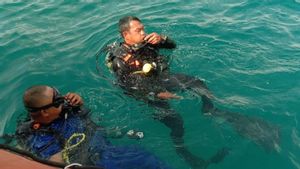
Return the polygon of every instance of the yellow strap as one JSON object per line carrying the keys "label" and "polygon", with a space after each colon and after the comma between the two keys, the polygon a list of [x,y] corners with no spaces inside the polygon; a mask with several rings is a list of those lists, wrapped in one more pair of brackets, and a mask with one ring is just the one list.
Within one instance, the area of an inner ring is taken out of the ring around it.
{"label": "yellow strap", "polygon": [[145,72],[141,71],[136,71],[131,74],[145,74]]}
{"label": "yellow strap", "polygon": [[[69,152],[73,149],[79,145],[85,140],[86,136],[84,133],[75,133],[70,137],[69,138],[65,144],[64,148],[62,152],[62,156],[65,162],[69,164],[70,163],[69,158]],[[71,144],[71,143],[73,139],[76,139],[79,138],[81,139],[76,143],[72,145]]]}

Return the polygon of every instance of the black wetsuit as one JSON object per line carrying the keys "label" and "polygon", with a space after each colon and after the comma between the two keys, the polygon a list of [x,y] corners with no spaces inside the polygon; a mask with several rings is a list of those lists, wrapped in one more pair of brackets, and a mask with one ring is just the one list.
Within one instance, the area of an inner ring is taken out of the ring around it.
{"label": "black wetsuit", "polygon": [[[183,142],[184,130],[182,116],[172,109],[167,101],[157,98],[157,94],[161,92],[184,90],[189,89],[193,90],[202,97],[203,105],[203,110],[206,111],[211,108],[211,103],[206,94],[208,90],[203,81],[194,77],[182,74],[170,74],[168,68],[168,64],[164,56],[159,55],[159,49],[163,48],[172,49],[176,47],[176,44],[168,38],[166,40],[157,45],[145,44],[138,48],[130,47],[123,43],[113,44],[108,47],[109,54],[106,61],[109,62],[116,76],[118,83],[126,92],[128,94],[139,100],[141,100],[158,109],[160,114],[155,114],[154,117],[171,129],[171,137],[175,145],[177,153],[183,157],[193,168],[204,168],[211,162],[216,162],[216,160],[210,161],[206,161],[190,153],[183,145],[184,141]],[[155,64],[155,68],[150,73],[146,74],[134,73],[140,71],[145,63]],[[215,159],[220,159],[224,157],[220,152]]]}

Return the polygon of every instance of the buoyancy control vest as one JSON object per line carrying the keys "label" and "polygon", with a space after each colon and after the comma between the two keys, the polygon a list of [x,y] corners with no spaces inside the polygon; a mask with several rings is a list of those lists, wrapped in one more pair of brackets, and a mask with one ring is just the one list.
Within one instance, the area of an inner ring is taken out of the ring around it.
{"label": "buoyancy control vest", "polygon": [[108,67],[119,75],[130,74],[153,75],[158,74],[163,70],[167,69],[167,64],[162,56],[160,56],[158,52],[158,48],[152,45],[148,44],[144,44],[129,46],[123,43],[116,43],[116,42],[108,46],[108,54],[106,58],[106,63]]}

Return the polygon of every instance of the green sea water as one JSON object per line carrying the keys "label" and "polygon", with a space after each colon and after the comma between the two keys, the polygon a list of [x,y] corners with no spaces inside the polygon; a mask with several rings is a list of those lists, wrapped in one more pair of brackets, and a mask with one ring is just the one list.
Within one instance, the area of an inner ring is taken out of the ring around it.
{"label": "green sea water", "polygon": [[[155,32],[168,35],[177,42],[178,47],[172,51],[161,51],[171,58],[170,65],[171,71],[184,73],[204,79],[210,89],[221,102],[216,103],[219,108],[263,119],[280,128],[280,144],[277,151],[268,152],[250,140],[240,136],[233,128],[222,120],[205,116],[200,112],[201,101],[189,93],[177,93],[185,98],[171,101],[172,106],[183,116],[185,129],[185,143],[192,152],[207,159],[222,147],[229,147],[231,151],[222,162],[209,166],[209,169],[293,169],[300,168],[300,134],[299,130],[300,70],[300,0],[190,0],[184,1],[176,0],[166,1],[158,0],[146,1],[70,0],[44,0],[23,1],[19,0],[0,0],[0,133],[14,133],[17,123],[26,113],[22,105],[22,95],[25,89],[32,85],[43,84],[55,86],[63,93],[70,91],[79,93],[84,99],[87,106],[92,109],[92,119],[105,127],[118,127],[128,129],[138,129],[144,131],[145,139],[135,140],[126,138],[111,140],[116,144],[136,144],[146,148],[177,169],[190,168],[176,153],[169,136],[169,129],[151,117],[154,109],[123,94],[122,90],[108,80],[102,79],[96,69],[95,53],[105,44],[119,39],[117,23],[122,16],[135,15],[142,19],[148,33]],[[113,77],[102,63],[103,74],[113,80]],[[103,63],[104,57],[99,62]]]}

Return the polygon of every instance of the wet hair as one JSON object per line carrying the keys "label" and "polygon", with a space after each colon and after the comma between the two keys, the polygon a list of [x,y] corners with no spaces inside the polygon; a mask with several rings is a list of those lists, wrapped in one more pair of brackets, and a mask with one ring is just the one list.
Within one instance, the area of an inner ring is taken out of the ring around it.
{"label": "wet hair", "polygon": [[124,36],[121,34],[125,31],[129,30],[130,26],[131,25],[129,25],[131,21],[136,21],[140,22],[142,21],[138,18],[134,16],[126,16],[122,18],[119,20],[119,31],[122,36]]}
{"label": "wet hair", "polygon": [[48,86],[42,85],[36,85],[38,86],[33,86],[27,89],[24,93],[23,98],[23,102],[25,106],[32,107],[38,107],[42,106],[41,104],[42,100],[49,97],[49,96],[46,95],[45,92],[47,90]]}

